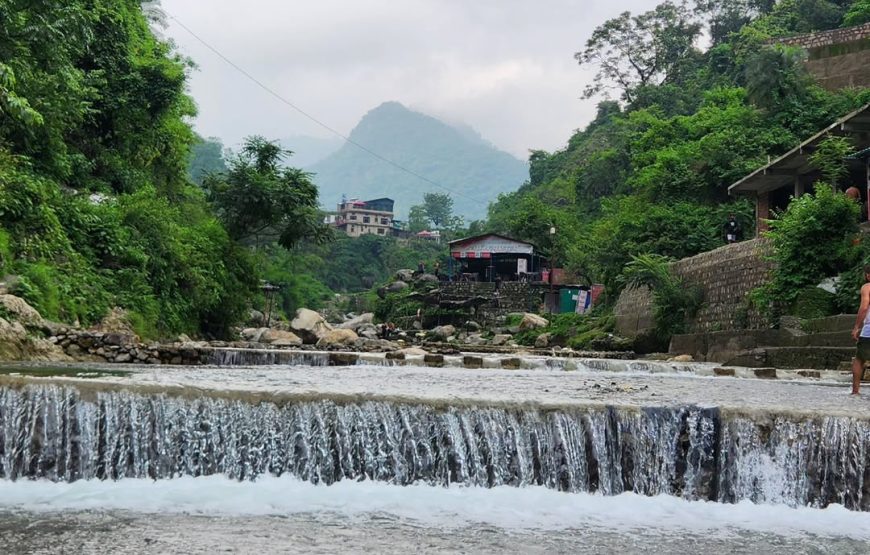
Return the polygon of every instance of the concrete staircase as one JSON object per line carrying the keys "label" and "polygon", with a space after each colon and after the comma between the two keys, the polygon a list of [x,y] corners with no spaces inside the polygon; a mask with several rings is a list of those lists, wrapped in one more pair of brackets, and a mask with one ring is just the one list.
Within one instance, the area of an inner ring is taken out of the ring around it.
{"label": "concrete staircase", "polygon": [[770,330],[739,330],[675,336],[672,341],[670,351],[676,354],[690,354],[697,360],[713,361],[732,366],[760,367],[840,370],[847,371],[855,352],[855,343],[850,334],[856,317],[853,313],[803,321],[782,329]]}

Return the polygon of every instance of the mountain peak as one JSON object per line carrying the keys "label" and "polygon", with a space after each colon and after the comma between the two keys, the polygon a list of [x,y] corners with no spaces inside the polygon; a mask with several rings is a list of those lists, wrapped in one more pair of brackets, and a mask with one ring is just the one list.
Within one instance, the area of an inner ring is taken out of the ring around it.
{"label": "mountain peak", "polygon": [[[412,205],[422,203],[423,193],[452,191],[457,214],[473,220],[485,216],[488,203],[496,198],[499,193],[515,190],[529,177],[526,163],[494,147],[468,126],[455,127],[430,116],[410,109],[398,102],[388,101],[368,111],[349,135],[353,141],[404,168],[441,186],[433,185],[378,158],[352,144],[347,144],[327,158],[307,169],[315,173],[314,180],[319,189],[321,205],[331,210],[342,196],[365,198],[390,197],[396,201],[396,213],[406,215]],[[479,202],[470,201],[470,196]]]}

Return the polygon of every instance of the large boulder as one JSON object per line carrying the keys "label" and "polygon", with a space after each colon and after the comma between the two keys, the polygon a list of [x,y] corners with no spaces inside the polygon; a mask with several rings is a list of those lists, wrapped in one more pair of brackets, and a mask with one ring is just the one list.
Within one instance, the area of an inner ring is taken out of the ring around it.
{"label": "large boulder", "polygon": [[538,315],[530,313],[524,313],[521,321],[519,325],[520,330],[536,329],[545,327],[549,325],[549,321],[546,319]]}
{"label": "large boulder", "polygon": [[124,344],[131,343],[136,343],[140,341],[139,336],[135,333],[130,320],[128,311],[120,307],[113,307],[110,311],[96,326],[92,327],[92,331],[97,331],[109,334],[124,336],[126,338]]}
{"label": "large boulder", "polygon": [[436,338],[442,340],[446,340],[450,337],[455,335],[457,329],[452,325],[443,325],[435,328],[431,330],[431,334]]}
{"label": "large boulder", "polygon": [[292,332],[272,329],[267,329],[259,336],[259,342],[271,344],[277,346],[301,346],[303,343],[302,339]]}
{"label": "large boulder", "polygon": [[250,309],[248,317],[248,324],[254,327],[263,327],[266,322],[266,317],[264,313],[260,311],[255,309]]}
{"label": "large boulder", "polygon": [[334,329],[327,332],[317,341],[316,346],[322,349],[328,349],[333,347],[346,346],[352,345],[359,340],[358,336],[353,330],[347,329]]}
{"label": "large boulder", "polygon": [[290,324],[290,330],[302,339],[305,344],[315,344],[329,332],[334,328],[317,312],[306,308],[302,308],[297,310],[295,317]]}
{"label": "large boulder", "polygon": [[414,275],[413,270],[409,269],[401,269],[396,272],[395,277],[397,281],[409,282],[413,279]]}
{"label": "large boulder", "polygon": [[547,333],[543,333],[536,338],[535,343],[535,348],[544,348],[548,347],[551,339],[551,334]]}
{"label": "large boulder", "polygon": [[16,321],[12,322],[0,317],[0,360],[50,361],[68,361],[72,360],[59,345],[55,344],[48,340],[30,336],[22,324]]}
{"label": "large boulder", "polygon": [[415,277],[415,281],[419,283],[439,283],[439,278],[433,274],[421,274]]}
{"label": "large boulder", "polygon": [[358,335],[365,338],[371,339],[375,339],[379,338],[378,328],[373,324],[366,324],[361,326],[355,330]]}
{"label": "large boulder", "polygon": [[348,329],[357,331],[366,324],[372,324],[374,316],[373,313],[366,313],[348,320],[336,326],[336,329]]}
{"label": "large boulder", "polygon": [[402,291],[408,288],[409,286],[407,282],[400,280],[394,282],[390,284],[385,288],[386,292],[393,293],[397,293]]}
{"label": "large boulder", "polygon": [[0,304],[11,317],[14,320],[25,326],[39,326],[43,323],[43,318],[36,309],[31,306],[22,298],[9,294],[2,294],[0,297]]}
{"label": "large boulder", "polygon": [[240,331],[240,335],[243,340],[251,342],[259,342],[263,334],[270,330],[269,328],[262,327],[258,328],[246,328]]}

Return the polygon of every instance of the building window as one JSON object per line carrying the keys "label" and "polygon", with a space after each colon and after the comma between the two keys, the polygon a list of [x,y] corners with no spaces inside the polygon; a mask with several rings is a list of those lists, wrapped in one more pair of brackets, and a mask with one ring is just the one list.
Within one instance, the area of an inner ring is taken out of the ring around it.
{"label": "building window", "polygon": [[364,216],[363,219],[363,223],[370,223],[371,219],[369,216]]}
{"label": "building window", "polygon": [[389,222],[388,218],[381,218],[380,223],[383,225],[388,225],[389,223]]}
{"label": "building window", "polygon": [[355,214],[350,214],[349,219],[350,220],[357,220],[357,215]]}
{"label": "building window", "polygon": [[350,226],[350,231],[353,232],[355,231],[355,226]]}
{"label": "building window", "polygon": [[378,234],[383,235],[384,235],[385,231],[383,228],[379,228],[378,230]]}

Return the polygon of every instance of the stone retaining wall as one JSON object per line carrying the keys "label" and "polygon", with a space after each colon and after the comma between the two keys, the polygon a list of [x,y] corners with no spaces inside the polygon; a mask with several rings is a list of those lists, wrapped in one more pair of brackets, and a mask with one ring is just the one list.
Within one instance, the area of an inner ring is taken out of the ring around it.
{"label": "stone retaining wall", "polygon": [[490,300],[478,308],[478,318],[484,323],[491,322],[499,316],[517,312],[537,312],[541,302],[542,286],[524,282],[502,282],[499,289],[499,294],[497,299],[495,293],[495,284],[490,282],[455,282],[442,284],[442,298],[449,300],[460,300],[472,297],[484,297]]}
{"label": "stone retaining wall", "polygon": [[784,45],[800,47],[806,49],[808,54],[807,69],[827,90],[836,90],[848,87],[870,87],[870,22],[857,26],[813,33],[772,41]]}
{"label": "stone retaining wall", "polygon": [[858,41],[863,39],[870,38],[870,22],[857,26],[821,31],[787,38],[775,39],[775,42],[784,45],[801,47],[807,49],[812,49]]}
{"label": "stone retaining wall", "polygon": [[[765,282],[774,264],[766,258],[769,252],[769,242],[764,239],[754,239],[722,247],[674,262],[671,268],[690,285],[701,288],[703,303],[697,315],[689,324],[687,331],[693,333],[745,329],[756,329],[765,326],[761,316],[755,311],[748,309],[747,295]],[[650,331],[654,326],[651,296],[646,288],[626,288],[620,296],[614,310],[618,332],[632,338]]]}

